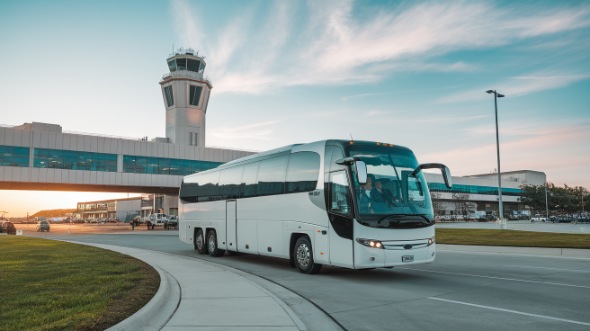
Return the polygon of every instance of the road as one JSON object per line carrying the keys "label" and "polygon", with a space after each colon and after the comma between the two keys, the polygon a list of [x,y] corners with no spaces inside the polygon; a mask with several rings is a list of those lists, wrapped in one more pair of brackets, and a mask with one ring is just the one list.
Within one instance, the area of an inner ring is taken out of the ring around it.
{"label": "road", "polygon": [[195,254],[191,246],[180,242],[177,237],[177,231],[143,231],[112,234],[32,234],[44,237],[142,248],[198,258],[230,266],[268,279],[308,299],[329,314],[348,330],[585,330],[590,329],[590,259],[501,254],[459,252],[439,250],[436,262],[432,264],[363,271],[357,271],[325,266],[318,275],[307,275],[296,272],[286,260],[249,255],[226,256],[218,258]]}

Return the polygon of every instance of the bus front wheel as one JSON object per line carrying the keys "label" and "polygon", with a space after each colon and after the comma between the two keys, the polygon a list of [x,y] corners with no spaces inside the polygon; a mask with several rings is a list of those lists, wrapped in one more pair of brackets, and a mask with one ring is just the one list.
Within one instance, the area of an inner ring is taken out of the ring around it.
{"label": "bus front wheel", "polygon": [[321,264],[317,264],[314,262],[311,242],[307,236],[303,236],[298,238],[294,247],[293,252],[293,259],[296,267],[300,272],[309,274],[313,274],[318,273],[322,266]]}
{"label": "bus front wheel", "polygon": [[198,229],[195,236],[195,250],[200,254],[206,254],[207,252],[207,250],[205,244],[205,238],[202,230],[200,229]]}
{"label": "bus front wheel", "polygon": [[225,252],[224,250],[220,249],[219,249],[215,230],[210,230],[208,231],[207,240],[208,254],[213,257],[218,257],[222,256]]}

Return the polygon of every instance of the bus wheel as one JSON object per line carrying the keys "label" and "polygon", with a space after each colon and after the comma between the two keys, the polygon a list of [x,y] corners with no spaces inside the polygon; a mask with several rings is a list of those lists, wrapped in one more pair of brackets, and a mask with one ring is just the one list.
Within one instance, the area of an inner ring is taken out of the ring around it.
{"label": "bus wheel", "polygon": [[318,273],[322,266],[321,264],[317,264],[314,262],[313,255],[312,246],[310,241],[307,236],[302,236],[298,238],[296,243],[294,247],[293,254],[295,265],[298,270],[303,273],[312,274]]}
{"label": "bus wheel", "polygon": [[218,245],[215,230],[210,230],[208,231],[207,240],[208,254],[213,257],[218,257],[222,256],[225,252],[225,251],[218,248]]}
{"label": "bus wheel", "polygon": [[198,229],[195,236],[195,250],[200,254],[206,254],[207,252],[205,244],[205,240],[203,232],[201,229]]}

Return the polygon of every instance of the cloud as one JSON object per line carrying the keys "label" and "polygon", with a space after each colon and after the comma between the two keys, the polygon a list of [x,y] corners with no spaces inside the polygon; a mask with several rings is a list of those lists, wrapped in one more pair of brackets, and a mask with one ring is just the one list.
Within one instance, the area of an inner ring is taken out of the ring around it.
{"label": "cloud", "polygon": [[555,73],[539,72],[526,75],[516,76],[501,82],[492,83],[487,86],[483,86],[464,92],[444,97],[437,100],[440,103],[455,103],[482,100],[490,97],[484,92],[492,86],[496,86],[498,91],[511,97],[521,96],[553,89],[564,87],[579,81],[589,79],[590,74]]}
{"label": "cloud", "polygon": [[[590,182],[585,170],[590,162],[590,147],[586,142],[590,140],[590,122],[586,121],[579,123],[564,122],[556,123],[551,127],[531,125],[524,129],[528,134],[509,138],[505,135],[500,137],[501,171],[532,170],[542,171],[546,173],[550,182],[554,178],[576,178],[569,183],[582,183],[587,186]],[[495,144],[493,140],[488,144],[469,147],[462,146],[442,152],[425,153],[421,158],[423,162],[437,161],[447,164],[452,170],[454,175],[463,176],[494,171],[497,165]],[[488,134],[492,137],[493,133]]]}
{"label": "cloud", "polygon": [[275,120],[268,121],[248,124],[236,127],[237,126],[231,126],[219,127],[212,131],[211,131],[210,137],[216,141],[228,141],[251,140],[271,140],[275,133],[273,129],[281,121]]}
{"label": "cloud", "polygon": [[[261,93],[296,85],[341,85],[380,81],[395,71],[473,72],[481,69],[479,65],[461,61],[445,61],[438,58],[450,53],[467,50],[487,49],[508,45],[517,45],[520,41],[588,27],[590,23],[590,7],[583,5],[565,8],[543,8],[539,6],[514,5],[508,8],[494,6],[490,3],[461,1],[457,2],[406,2],[372,11],[364,7],[363,15],[359,15],[356,7],[364,4],[351,1],[287,2],[278,1],[268,10],[245,9],[218,31],[210,31],[207,40],[217,40],[206,50],[216,63],[209,67],[218,93]],[[188,2],[178,0],[173,2],[181,31],[199,30],[187,33],[184,37],[188,43],[202,41],[204,34],[198,25],[199,16],[189,9]],[[561,86],[580,78],[548,76],[543,82],[534,82],[523,77],[513,84],[522,89],[522,93]],[[442,99],[441,103],[473,99],[474,95],[468,93]],[[294,17],[302,12],[306,15]]]}

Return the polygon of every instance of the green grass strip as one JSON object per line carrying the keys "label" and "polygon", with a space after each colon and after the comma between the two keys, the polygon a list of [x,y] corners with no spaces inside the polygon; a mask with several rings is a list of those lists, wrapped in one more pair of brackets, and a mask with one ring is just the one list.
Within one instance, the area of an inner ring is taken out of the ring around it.
{"label": "green grass strip", "polygon": [[577,234],[523,231],[492,229],[450,229],[436,228],[436,242],[441,244],[460,245],[502,246],[525,247],[571,248],[575,248],[590,249],[590,234]]}
{"label": "green grass strip", "polygon": [[136,312],[152,298],[159,286],[159,275],[153,268],[134,258],[110,251],[93,247],[43,239],[17,236],[1,236],[0,244],[0,330],[102,330],[117,323]]}

